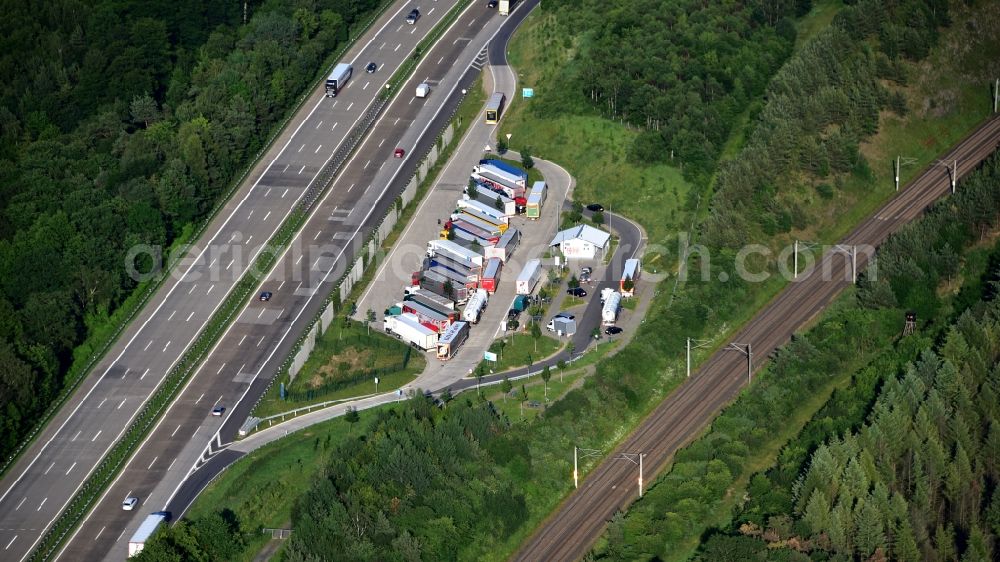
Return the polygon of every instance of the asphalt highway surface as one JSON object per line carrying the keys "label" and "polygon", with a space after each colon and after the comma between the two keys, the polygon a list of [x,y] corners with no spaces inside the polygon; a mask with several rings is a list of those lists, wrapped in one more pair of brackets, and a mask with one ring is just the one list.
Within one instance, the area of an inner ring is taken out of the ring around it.
{"label": "asphalt highway surface", "polygon": [[[725,405],[731,402],[747,383],[747,358],[743,352],[723,348],[707,360],[704,365],[657,407],[614,452],[588,474],[581,484],[525,543],[514,559],[521,561],[567,561],[579,559],[589,550],[615,512],[624,508],[638,496],[638,467],[631,462],[615,459],[623,453],[644,454],[645,482],[649,482],[670,463],[677,450],[694,439]],[[852,282],[850,258],[843,250],[831,249],[809,270],[788,286],[729,341],[741,348],[750,343],[754,370],[759,369],[768,356],[825,307]],[[951,191],[950,174],[942,164],[929,168],[910,183],[896,196],[858,226],[839,243],[848,246],[878,246],[892,233],[921,215],[928,206]],[[959,178],[974,170],[980,162],[996,150],[1000,141],[1000,119],[993,118],[964,139],[940,160],[950,163],[957,160]],[[857,253],[858,271],[866,265],[870,256],[866,251]]]}

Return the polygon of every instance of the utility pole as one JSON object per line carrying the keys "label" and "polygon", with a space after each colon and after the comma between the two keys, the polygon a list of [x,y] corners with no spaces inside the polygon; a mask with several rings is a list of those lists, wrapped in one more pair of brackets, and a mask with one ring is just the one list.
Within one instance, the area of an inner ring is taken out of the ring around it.
{"label": "utility pole", "polygon": [[639,467],[638,485],[639,489],[639,497],[643,497],[643,459],[645,455],[644,453],[621,453],[614,460],[625,460],[631,462]]}
{"label": "utility pole", "polygon": [[895,190],[898,191],[900,186],[901,166],[906,165],[912,165],[916,163],[916,159],[908,157],[904,158],[898,155],[895,164],[895,170],[894,174],[895,180]]}
{"label": "utility pole", "polygon": [[993,102],[993,112],[996,113],[998,112],[998,100],[1000,100],[1000,78],[998,78],[995,83],[994,89]]}
{"label": "utility pole", "polygon": [[[686,340],[686,374],[689,379],[691,375],[691,353],[692,349],[697,349],[707,347],[711,340],[693,340],[689,336]],[[694,342],[694,346],[692,346],[692,342]]]}
{"label": "utility pole", "polygon": [[747,359],[747,369],[748,385],[750,384],[752,375],[752,351],[750,343],[742,344],[733,342],[735,343],[730,343],[727,349],[737,351],[745,355]]}
{"label": "utility pole", "polygon": [[844,252],[848,254],[851,260],[852,283],[856,285],[857,283],[857,249],[856,245],[837,245],[836,249]]}
{"label": "utility pole", "polygon": [[797,279],[799,272],[799,265],[798,260],[800,249],[800,245],[802,246],[801,250],[810,250],[815,249],[818,245],[813,243],[796,240],[794,241],[793,256],[793,279]]}
{"label": "utility pole", "polygon": [[956,192],[957,180],[957,159],[954,159],[950,166],[948,162],[941,160],[937,162],[945,167],[950,177],[951,191],[952,195]]}
{"label": "utility pole", "polygon": [[574,446],[574,467],[573,471],[574,487],[578,490],[578,454],[582,452],[584,458],[591,457],[595,457],[599,455],[600,451],[592,449],[582,449]]}

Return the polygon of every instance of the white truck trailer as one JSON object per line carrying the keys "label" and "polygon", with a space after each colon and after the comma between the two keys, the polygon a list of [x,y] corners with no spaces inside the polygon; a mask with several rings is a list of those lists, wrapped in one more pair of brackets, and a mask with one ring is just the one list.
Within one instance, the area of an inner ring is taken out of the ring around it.
{"label": "white truck trailer", "polygon": [[325,85],[325,93],[326,97],[334,97],[344,88],[346,83],[350,78],[353,72],[352,66],[347,63],[338,63],[327,79]]}
{"label": "white truck trailer", "polygon": [[526,263],[516,280],[516,293],[520,295],[527,295],[532,293],[535,287],[540,280],[542,275],[541,263],[539,259],[533,259]]}
{"label": "white truck trailer", "polygon": [[436,349],[438,338],[438,333],[429,327],[422,324],[415,314],[404,313],[397,316],[387,316],[384,321],[384,327],[386,332],[415,347],[424,351]]}
{"label": "white truck trailer", "polygon": [[169,519],[169,513],[165,512],[156,512],[148,515],[129,540],[128,545],[128,557],[132,557],[142,551],[145,545],[152,537],[162,524],[166,523]]}
{"label": "white truck trailer", "polygon": [[602,321],[604,325],[614,325],[617,319],[621,303],[621,293],[611,290],[604,299],[602,311]]}
{"label": "white truck trailer", "polygon": [[453,357],[468,338],[469,332],[469,324],[465,322],[455,322],[440,334],[437,346],[437,358],[441,360],[447,360]]}
{"label": "white truck trailer", "polygon": [[482,289],[477,289],[473,295],[469,299],[463,312],[462,319],[466,322],[474,324],[478,323],[483,311],[488,303],[488,294],[486,290]]}
{"label": "white truck trailer", "polygon": [[427,253],[428,257],[434,257],[437,253],[442,253],[446,256],[457,261],[466,263],[470,267],[481,267],[484,261],[483,254],[466,248],[452,241],[440,239],[428,241],[427,248]]}

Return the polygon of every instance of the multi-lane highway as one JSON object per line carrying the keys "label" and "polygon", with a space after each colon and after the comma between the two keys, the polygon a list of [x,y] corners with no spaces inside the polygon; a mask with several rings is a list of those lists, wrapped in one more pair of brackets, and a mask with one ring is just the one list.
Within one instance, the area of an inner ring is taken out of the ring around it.
{"label": "multi-lane highway", "polygon": [[[325,304],[325,298],[359,251],[360,246],[384,215],[410,177],[421,155],[431,146],[457,100],[448,95],[453,90],[460,94],[459,82],[502,20],[483,4],[471,4],[423,59],[412,79],[403,86],[323,196],[313,207],[300,233],[263,280],[259,290],[273,293],[269,302],[252,300],[224,335],[170,409],[68,544],[63,557],[122,559],[126,541],[146,513],[159,509],[184,510],[174,499],[188,499],[183,489],[189,476],[200,480],[197,469],[227,447],[252,406],[315,313]],[[323,102],[343,106],[351,89],[378,91],[391,73],[356,74],[344,95]],[[422,7],[423,15],[416,26],[434,24],[433,18],[449,7],[444,1]],[[120,501],[129,494],[142,498],[142,507],[133,513],[121,511]],[[415,85],[421,81],[432,84],[432,95],[425,99],[414,97]],[[320,130],[327,124],[313,115],[303,123],[302,130]],[[304,154],[317,148],[294,139],[289,146]],[[211,418],[208,413],[216,403],[228,407],[221,418]],[[256,189],[276,189],[266,174]],[[372,49],[391,48],[391,41],[375,39]],[[413,28],[398,21],[388,25],[408,34]],[[397,146],[407,151],[404,158],[392,157]],[[360,68],[372,55],[367,53],[358,57]]]}
{"label": "multi-lane highway", "polygon": [[[370,107],[388,79],[457,0],[440,0],[421,7],[423,16],[414,26],[403,23],[406,13],[416,5],[411,1],[399,2],[386,11],[344,57],[355,65],[355,74],[337,98],[325,98],[320,87],[311,96],[260,163],[206,231],[205,235],[81,386],[79,390],[6,475],[0,487],[0,558],[23,560],[128,425],[224,299]],[[292,338],[285,337],[302,312],[296,300],[311,296],[320,277],[332,278],[335,263],[353,257],[344,253],[388,185],[341,185],[331,189],[333,206],[326,209],[328,229],[325,240],[305,240],[295,262],[271,271],[265,286],[274,293],[274,300],[244,311],[206,367],[202,368],[156,430],[169,432],[149,439],[80,531],[91,531],[92,521],[104,521],[85,544],[79,537],[65,552],[88,560],[103,555],[123,532],[121,522],[131,514],[118,507],[127,492],[145,499],[157,478],[135,478],[136,486],[118,493],[138,467],[157,474],[188,471],[172,453],[187,441],[207,443],[228,418],[209,415],[214,404],[232,404],[262,370],[277,351],[290,347]],[[359,151],[342,174],[342,179],[369,169],[392,173],[413,167],[412,159],[384,158],[401,141],[416,144],[415,115],[386,113],[373,132],[389,145]],[[495,12],[482,7],[466,10],[465,26],[483,25]],[[409,84],[395,101],[412,102]],[[368,75],[363,68],[371,60],[379,65],[378,71]],[[163,447],[147,461],[143,454],[152,448]],[[144,500],[135,514],[151,510]]]}
{"label": "multi-lane highway", "polygon": [[[647,482],[668,464],[677,450],[692,439],[747,383],[746,356],[732,351],[719,351],[707,360],[701,369],[656,408],[608,459],[623,453],[644,453]],[[565,561],[580,559],[602,531],[608,519],[637,497],[637,469],[632,463],[605,460],[588,475],[581,485],[522,547],[515,559],[527,561]],[[822,310],[851,282],[850,274],[841,274],[850,264],[843,252],[832,251],[824,255],[816,266],[785,289],[730,341],[753,346],[754,368],[759,369],[771,352],[789,340],[792,334]],[[944,166],[930,167],[890,201],[862,223],[840,242],[845,245],[878,246],[893,232],[920,215],[931,203],[950,191],[951,181]],[[942,159],[948,162],[958,160],[958,176],[962,177],[977,167],[981,161],[996,150],[1000,139],[1000,119],[992,119],[962,141]],[[864,267],[868,259],[868,253],[858,253],[858,268]]]}

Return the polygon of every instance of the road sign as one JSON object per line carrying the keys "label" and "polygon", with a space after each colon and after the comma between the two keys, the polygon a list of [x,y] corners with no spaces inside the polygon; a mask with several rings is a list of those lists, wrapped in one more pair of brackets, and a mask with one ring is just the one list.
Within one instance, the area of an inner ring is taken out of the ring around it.
{"label": "road sign", "polygon": [[484,351],[484,359],[488,361],[496,362],[497,360],[497,354],[489,351]]}
{"label": "road sign", "polygon": [[533,96],[533,88],[522,88],[522,97],[525,98],[532,98]]}

